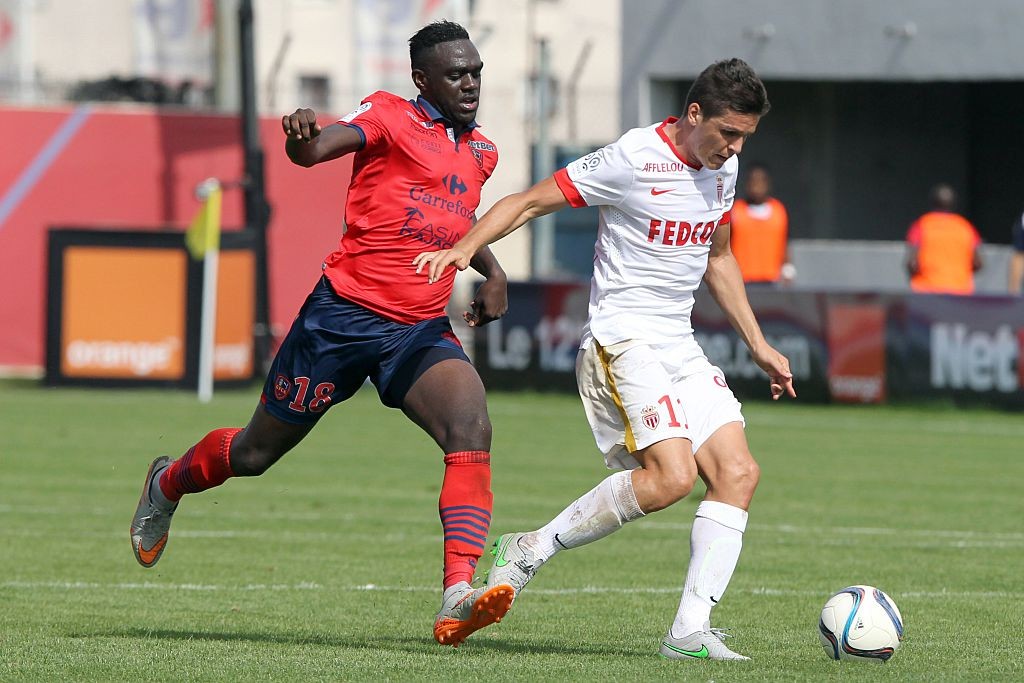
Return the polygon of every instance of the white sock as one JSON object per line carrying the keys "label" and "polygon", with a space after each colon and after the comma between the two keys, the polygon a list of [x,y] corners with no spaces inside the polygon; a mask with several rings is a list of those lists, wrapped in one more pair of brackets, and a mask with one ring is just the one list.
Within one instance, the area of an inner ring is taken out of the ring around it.
{"label": "white sock", "polygon": [[742,536],[746,526],[748,513],[743,509],[716,501],[704,501],[698,506],[690,537],[691,552],[689,566],[681,600],[671,631],[673,637],[680,638],[695,632],[710,629],[710,614],[712,609],[721,599],[728,585],[737,563],[742,546]]}
{"label": "white sock", "polygon": [[593,489],[576,500],[545,526],[531,534],[535,552],[544,562],[561,549],[578,547],[597,540],[617,530],[625,523],[645,516],[636,501],[630,471],[621,471],[609,476]]}

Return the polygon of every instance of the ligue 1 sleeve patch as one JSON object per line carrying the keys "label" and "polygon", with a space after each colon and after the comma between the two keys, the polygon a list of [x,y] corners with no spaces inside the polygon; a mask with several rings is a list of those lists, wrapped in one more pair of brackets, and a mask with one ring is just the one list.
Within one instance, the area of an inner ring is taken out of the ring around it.
{"label": "ligue 1 sleeve patch", "polygon": [[568,167],[571,177],[575,179],[581,178],[598,168],[602,162],[602,156],[599,150],[588,154],[570,163]]}
{"label": "ligue 1 sleeve patch", "polygon": [[357,108],[340,119],[340,122],[349,123],[360,115],[371,109],[372,105],[372,102],[364,102]]}

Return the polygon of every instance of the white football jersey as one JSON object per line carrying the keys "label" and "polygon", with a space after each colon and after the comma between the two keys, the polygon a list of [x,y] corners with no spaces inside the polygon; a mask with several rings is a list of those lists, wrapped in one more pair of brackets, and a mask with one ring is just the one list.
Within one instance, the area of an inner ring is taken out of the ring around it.
{"label": "white football jersey", "polygon": [[729,223],[735,191],[738,160],[734,155],[718,170],[694,167],[681,156],[665,134],[665,126],[677,120],[672,117],[659,124],[628,131],[617,141],[579,159],[554,174],[556,182],[572,207],[598,206],[600,215],[587,322],[581,344],[585,348],[592,337],[605,346],[628,340],[663,343],[693,335],[690,320],[694,293],[706,270],[712,237],[719,225]]}

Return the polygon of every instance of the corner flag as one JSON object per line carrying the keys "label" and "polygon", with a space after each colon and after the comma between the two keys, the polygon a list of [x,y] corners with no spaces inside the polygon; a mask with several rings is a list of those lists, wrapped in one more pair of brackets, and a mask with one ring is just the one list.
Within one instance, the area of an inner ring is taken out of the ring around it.
{"label": "corner flag", "polygon": [[213,177],[199,184],[197,195],[205,201],[185,234],[186,247],[193,259],[203,260],[203,272],[198,380],[198,397],[201,402],[206,403],[212,399],[215,358],[215,336],[220,237],[221,203],[222,190],[219,182]]}
{"label": "corner flag", "polygon": [[204,203],[190,225],[185,235],[186,245],[191,256],[196,260],[203,259],[208,251],[219,251],[220,237],[221,203],[222,191],[218,182],[214,178],[204,182],[199,191],[201,196],[205,195]]}

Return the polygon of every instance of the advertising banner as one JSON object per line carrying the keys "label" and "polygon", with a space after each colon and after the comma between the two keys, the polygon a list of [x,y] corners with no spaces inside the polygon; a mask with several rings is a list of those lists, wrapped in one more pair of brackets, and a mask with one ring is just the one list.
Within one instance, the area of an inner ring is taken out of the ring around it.
{"label": "advertising banner", "polygon": [[[798,394],[807,400],[822,401],[829,399],[827,382],[828,348],[825,333],[825,309],[823,295],[815,292],[791,292],[765,288],[750,288],[747,293],[763,333],[770,344],[788,358]],[[751,398],[769,397],[770,391],[766,373],[754,362],[744,342],[734,331],[725,315],[707,292],[698,289],[691,320],[695,336],[710,361],[722,369],[730,386],[741,401]]]}
{"label": "advertising banner", "polygon": [[517,282],[508,284],[509,309],[506,316],[477,330],[474,337],[475,362],[486,386],[504,389],[519,389],[576,391],[575,362],[582,327],[586,321],[589,285],[584,283],[539,283]]}
{"label": "advertising banner", "polygon": [[187,257],[184,253],[169,249],[86,246],[74,246],[64,250],[59,373],[67,378],[140,378],[181,381],[185,375],[186,300]]}
{"label": "advertising banner", "polygon": [[[199,317],[202,279],[201,262],[189,258],[181,232],[150,233],[123,231],[65,229],[50,231],[49,251],[46,382],[52,384],[196,386],[198,371]],[[218,301],[214,349],[214,379],[223,382],[252,381],[258,368],[254,358],[255,260],[249,235],[237,232],[224,234],[217,290]]]}
{"label": "advertising banner", "polygon": [[886,308],[874,297],[875,301],[849,302],[833,301],[830,297],[827,303],[826,333],[828,348],[828,369],[827,373],[830,395],[836,401],[858,403],[882,403],[886,396],[886,359],[885,344]]}
{"label": "advertising banner", "polygon": [[[789,358],[800,400],[818,402],[880,403],[890,399],[947,399],[962,403],[978,402],[1015,408],[1024,407],[1024,363],[1020,362],[1024,336],[1024,299],[1011,297],[977,297],[926,295],[890,295],[796,291],[751,287],[747,294],[768,342]],[[475,362],[489,389],[575,390],[574,360],[587,310],[589,285],[582,283],[510,283],[508,316],[474,332]],[[769,397],[767,378],[710,295],[700,290],[691,316],[696,337],[711,362],[720,367],[740,400]]]}
{"label": "advertising banner", "polygon": [[964,297],[933,295],[911,295],[893,304],[888,333],[888,354],[891,378],[889,384],[890,394],[897,397],[918,396],[938,397],[951,396],[959,402],[983,402],[1024,408],[1024,366],[1021,362],[1021,351],[1024,340],[1024,299],[1017,297]]}

